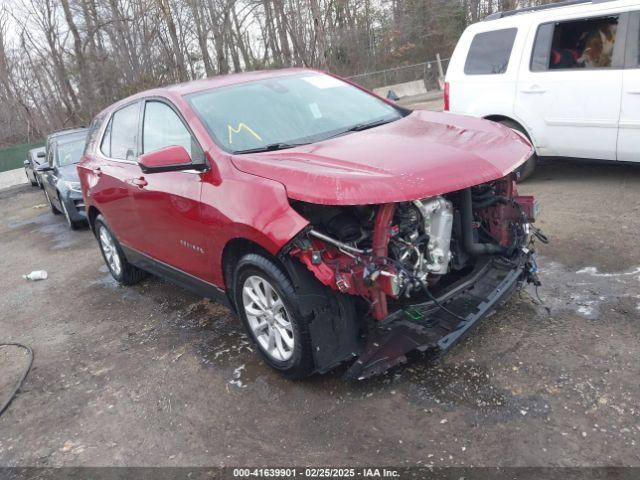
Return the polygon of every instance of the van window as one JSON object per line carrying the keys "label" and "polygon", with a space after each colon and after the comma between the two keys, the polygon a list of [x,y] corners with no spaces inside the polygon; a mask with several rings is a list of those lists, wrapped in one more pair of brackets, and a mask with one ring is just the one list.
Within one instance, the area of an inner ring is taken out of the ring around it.
{"label": "van window", "polygon": [[626,56],[625,67],[636,68],[640,67],[640,11],[631,13],[629,25],[628,38],[626,48]]}
{"label": "van window", "polygon": [[502,74],[506,72],[517,31],[516,27],[494,31],[479,33],[474,36],[465,62],[464,73],[468,75],[485,74]]}
{"label": "van window", "polygon": [[618,16],[608,16],[595,18],[575,20],[540,25],[537,32],[530,67],[532,71],[541,71],[565,69],[598,68],[612,68],[613,64],[613,55],[617,34]]}

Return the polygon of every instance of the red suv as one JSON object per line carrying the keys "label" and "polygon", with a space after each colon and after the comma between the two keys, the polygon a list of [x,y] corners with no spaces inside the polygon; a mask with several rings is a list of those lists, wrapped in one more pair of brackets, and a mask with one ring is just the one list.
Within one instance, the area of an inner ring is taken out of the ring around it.
{"label": "red suv", "polygon": [[445,351],[525,280],[538,282],[530,244],[537,231],[533,227],[535,203],[532,197],[517,195],[514,171],[532,155],[532,147],[521,134],[492,122],[450,114],[407,110],[335,76],[311,70],[294,69],[224,76],[143,92],[121,101],[97,115],[90,128],[85,155],[78,167],[89,221],[111,273],[121,284],[132,285],[148,271],[231,307],[239,315],[268,365],[293,378],[329,370],[353,358],[348,374],[361,379],[405,360],[409,351]]}

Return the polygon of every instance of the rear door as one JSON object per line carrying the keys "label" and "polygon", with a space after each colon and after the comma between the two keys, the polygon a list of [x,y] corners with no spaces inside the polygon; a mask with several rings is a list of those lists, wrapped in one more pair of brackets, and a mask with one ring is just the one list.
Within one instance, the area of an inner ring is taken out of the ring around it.
{"label": "rear door", "polygon": [[618,152],[618,160],[640,162],[640,11],[635,11],[630,14],[625,58],[626,57],[622,83],[622,97],[617,148]]}
{"label": "rear door", "polygon": [[[211,268],[206,256],[204,237],[201,220],[200,198],[202,186],[201,173],[194,170],[151,173],[143,174],[140,168],[134,180],[135,185],[133,195],[135,206],[140,223],[140,250],[149,256],[181,271],[201,278],[206,277]],[[184,147],[194,160],[204,156],[203,151],[177,109],[165,99],[158,98],[145,100],[141,133],[141,153],[147,153],[176,145]]]}
{"label": "rear door", "polygon": [[86,173],[94,201],[109,224],[120,242],[135,249],[139,241],[139,224],[136,212],[133,206],[133,189],[130,180],[140,173],[136,160],[138,149],[138,136],[139,124],[142,102],[137,101],[118,109],[112,115],[96,150],[96,158],[83,163],[81,167],[87,169]]}
{"label": "rear door", "polygon": [[[516,98],[515,111],[528,128],[540,155],[561,156],[615,160],[620,107],[624,54],[624,41],[620,41],[627,16],[623,14],[613,14],[543,23],[531,32],[527,51],[532,53],[528,62],[525,56],[521,65]],[[594,61],[585,54],[598,47],[600,41],[603,52]]]}

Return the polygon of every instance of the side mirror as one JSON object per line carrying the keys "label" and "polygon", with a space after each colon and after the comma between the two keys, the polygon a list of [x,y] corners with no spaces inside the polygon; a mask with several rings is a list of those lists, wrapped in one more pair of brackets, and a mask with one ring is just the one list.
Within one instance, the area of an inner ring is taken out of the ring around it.
{"label": "side mirror", "polygon": [[46,154],[44,151],[40,151],[37,153],[37,157],[40,158],[45,158]]}
{"label": "side mirror", "polygon": [[395,91],[390,89],[387,93],[386,98],[395,102],[399,101],[400,99],[400,98],[396,93]]}
{"label": "side mirror", "polygon": [[46,172],[54,170],[52,169],[54,168],[50,166],[47,164],[43,164],[45,165],[40,165],[36,167],[36,171],[41,172]]}
{"label": "side mirror", "polygon": [[194,168],[191,157],[184,147],[174,145],[158,150],[140,155],[138,158],[138,163],[144,173],[153,173],[184,170]]}
{"label": "side mirror", "polygon": [[23,164],[26,168],[27,167],[30,165],[30,161],[28,160],[24,160]]}

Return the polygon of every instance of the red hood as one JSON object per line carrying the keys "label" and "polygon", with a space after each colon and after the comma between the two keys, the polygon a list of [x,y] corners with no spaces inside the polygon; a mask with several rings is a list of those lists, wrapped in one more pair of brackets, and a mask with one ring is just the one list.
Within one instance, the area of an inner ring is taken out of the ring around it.
{"label": "red hood", "polygon": [[461,189],[503,177],[524,162],[532,153],[531,146],[522,136],[498,124],[470,117],[423,111],[415,111],[403,119],[378,127],[321,142],[281,151],[233,156],[235,167],[245,172],[278,181],[284,185],[290,198],[317,204],[340,205],[375,204],[415,200]]}

